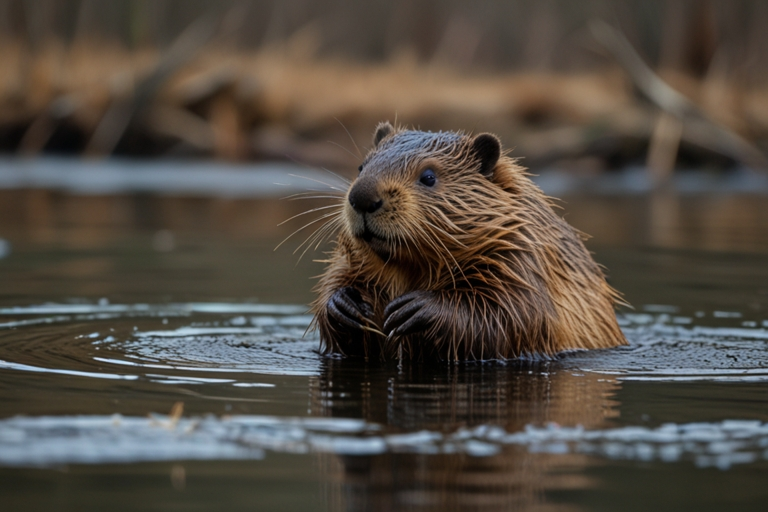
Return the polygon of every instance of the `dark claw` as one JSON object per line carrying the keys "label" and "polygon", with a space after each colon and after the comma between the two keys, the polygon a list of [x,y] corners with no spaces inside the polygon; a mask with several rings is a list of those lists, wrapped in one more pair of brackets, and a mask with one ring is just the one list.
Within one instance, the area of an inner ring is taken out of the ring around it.
{"label": "dark claw", "polygon": [[418,297],[423,292],[417,291],[409,292],[396,298],[389,303],[386,307],[384,311],[384,317],[387,318],[396,310],[402,307],[402,306]]}
{"label": "dark claw", "polygon": [[355,288],[349,287],[345,287],[336,291],[328,302],[328,313],[330,317],[344,327],[358,330],[363,328],[363,326],[372,315],[373,311],[371,306],[363,301],[361,294]]}
{"label": "dark claw", "polygon": [[407,293],[391,302],[385,310],[385,322],[383,328],[384,333],[390,336],[402,336],[425,330],[430,324],[436,313],[433,293],[424,291],[416,291]]}
{"label": "dark claw", "polygon": [[424,301],[415,297],[411,297],[410,300],[402,301],[399,308],[394,308],[386,307],[389,311],[389,315],[385,317],[385,321],[383,327],[383,331],[387,334],[401,326],[421,310],[424,305]]}
{"label": "dark claw", "polygon": [[345,289],[334,294],[331,301],[338,309],[341,312],[349,318],[354,318],[359,320],[363,320],[363,314],[358,305],[361,301],[361,299],[357,297],[350,297],[349,291]]}
{"label": "dark claw", "polygon": [[391,333],[392,336],[403,336],[426,330],[430,326],[433,316],[425,308],[421,309],[398,327],[394,329]]}
{"label": "dark claw", "polygon": [[329,317],[341,326],[348,328],[355,329],[361,329],[362,327],[358,321],[353,319],[344,312],[339,309],[336,303],[333,300],[328,303],[328,311]]}

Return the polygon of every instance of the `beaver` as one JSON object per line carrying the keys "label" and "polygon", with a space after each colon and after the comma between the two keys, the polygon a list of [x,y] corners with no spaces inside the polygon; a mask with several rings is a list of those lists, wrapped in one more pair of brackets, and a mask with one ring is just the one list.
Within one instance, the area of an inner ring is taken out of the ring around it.
{"label": "beaver", "polygon": [[315,289],[317,296],[311,307],[323,354],[382,358],[435,359],[456,361],[551,356],[566,350],[607,348],[627,344],[613,309],[622,300],[584,245],[583,236],[555,213],[552,201],[530,179],[523,168],[502,151],[499,138],[486,132],[475,136],[454,132],[425,132],[394,127],[386,121],[377,126],[371,147],[337,212],[340,229],[325,270]]}

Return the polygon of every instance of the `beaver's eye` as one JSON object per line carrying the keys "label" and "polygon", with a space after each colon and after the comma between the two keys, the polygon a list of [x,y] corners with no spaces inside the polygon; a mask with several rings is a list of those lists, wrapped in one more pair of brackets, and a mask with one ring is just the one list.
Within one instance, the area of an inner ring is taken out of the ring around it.
{"label": "beaver's eye", "polygon": [[358,167],[358,171],[361,172],[363,170],[363,166],[362,164]]}
{"label": "beaver's eye", "polygon": [[431,169],[427,169],[422,173],[419,182],[428,187],[434,186],[436,182],[436,177],[434,171]]}

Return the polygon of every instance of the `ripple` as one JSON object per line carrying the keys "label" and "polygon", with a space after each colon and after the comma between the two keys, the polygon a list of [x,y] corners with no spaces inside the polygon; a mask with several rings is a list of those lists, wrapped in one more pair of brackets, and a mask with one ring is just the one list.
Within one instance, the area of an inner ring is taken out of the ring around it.
{"label": "ripple", "polygon": [[[135,331],[130,339],[119,344],[125,355],[124,364],[189,371],[219,371],[288,375],[314,375],[319,372],[320,358],[316,351],[319,341],[311,336],[305,339],[304,335],[311,322],[311,317],[291,315],[280,317],[274,316],[266,317],[256,316],[246,320],[249,326],[242,326],[242,318],[233,319],[238,326],[229,325],[207,326],[203,325],[187,326],[165,330]],[[156,361],[164,361],[159,366]]]}
{"label": "ripple", "polygon": [[[320,364],[316,338],[304,335],[311,319],[304,306],[267,304],[177,303],[162,305],[140,304],[111,304],[104,299],[97,304],[47,304],[23,307],[0,308],[0,315],[10,319],[0,323],[0,369],[64,375],[91,378],[132,380],[141,379],[164,384],[253,384],[247,374],[293,375],[316,375]],[[229,374],[226,378],[204,377],[209,372]]]}
{"label": "ripple", "polygon": [[[214,303],[112,304],[103,300],[96,304],[48,304],[20,307],[0,308],[0,315],[9,319],[0,323],[0,365],[1,369],[112,379],[145,378],[152,382],[171,384],[199,384],[214,383],[201,374],[213,372],[226,374],[233,385],[247,383],[246,374],[291,375],[318,375],[323,359],[317,354],[318,340],[315,334],[305,335],[311,321],[304,306],[291,305]],[[643,313],[620,314],[618,319],[631,345],[610,350],[573,352],[559,359],[556,364],[566,370],[607,374],[619,380],[746,382],[768,382],[768,329],[765,321],[743,319],[741,314],[723,315],[721,310],[684,317],[676,306],[654,305],[643,307]]]}
{"label": "ripple", "polygon": [[0,360],[0,368],[5,369],[17,370],[31,372],[35,372],[57,374],[84,377],[97,378],[115,380],[136,380],[138,377],[134,375],[125,375],[105,373],[80,371],[39,367]]}
{"label": "ripple", "polygon": [[147,418],[114,415],[110,416],[64,416],[18,417],[0,420],[0,466],[48,466],[66,464],[95,464],[169,460],[209,460],[262,459],[266,451],[300,454],[315,452],[365,456],[387,453],[464,454],[476,457],[495,456],[507,446],[520,446],[532,453],[561,454],[578,453],[615,460],[655,461],[664,463],[691,462],[698,467],[716,467],[724,471],[735,465],[746,464],[768,459],[768,424],[759,421],[727,420],[717,423],[668,423],[655,428],[633,426],[596,430],[550,424],[542,427],[528,425],[520,432],[509,432],[498,426],[483,425],[470,429],[464,428],[448,433],[424,430],[406,433],[387,433],[381,425],[356,419],[338,418],[299,418],[247,415],[220,417],[211,416],[184,418],[156,415]]}
{"label": "ripple", "polygon": [[[691,463],[698,467],[726,468],[768,459],[768,423],[732,419],[716,423],[665,424],[658,427],[630,426],[595,430],[576,426],[536,425],[530,417],[514,426],[496,427],[483,418],[479,427],[465,428],[454,423],[446,433],[427,421],[407,421],[397,425],[375,423],[381,419],[307,418],[269,416],[181,417],[96,416],[17,417],[0,420],[0,464],[10,466],[47,466],[72,463],[90,464],[165,460],[258,459],[269,451],[289,453],[323,452],[350,455],[373,455],[385,453],[463,454],[485,458],[516,447],[532,453],[561,454],[579,453],[606,459]],[[0,309],[7,321],[0,324],[0,369],[68,377],[144,382],[156,386],[230,386],[232,391],[275,387],[274,383],[260,382],[260,375],[322,376],[317,398],[321,411],[337,408],[340,416],[349,416],[347,406],[355,408],[358,383],[349,373],[368,371],[363,366],[348,365],[331,374],[317,351],[318,338],[305,333],[312,320],[301,306],[256,304],[198,303],[160,305],[140,304],[110,304],[105,301],[95,304],[54,304]],[[631,345],[617,349],[571,353],[550,363],[546,370],[577,375],[587,372],[610,375],[613,380],[768,382],[768,331],[764,321],[714,313],[685,316],[676,308],[654,305],[641,312],[618,316]],[[441,391],[430,381],[419,408],[437,407]],[[497,389],[495,378],[504,380],[504,365],[497,365],[478,384]],[[407,408],[410,389],[420,384],[408,383],[398,403]],[[334,374],[338,389],[324,388]],[[263,402],[269,398],[248,396],[249,402]],[[345,377],[350,378],[348,389],[343,387]],[[446,399],[455,400],[445,387]],[[227,396],[229,402],[243,397]]]}
{"label": "ripple", "polygon": [[153,314],[158,315],[165,315],[199,313],[230,314],[256,314],[267,315],[271,314],[282,315],[305,313],[307,308],[303,306],[294,305],[222,303],[175,303],[159,305],[141,304],[110,304],[106,301],[102,301],[98,304],[47,304],[31,306],[0,308],[0,315],[29,315],[52,314],[84,314],[115,313],[126,314],[137,313],[141,315]]}
{"label": "ripple", "polygon": [[757,327],[758,322],[752,322],[753,327],[745,327],[739,316],[729,315],[728,319],[739,319],[737,325],[730,325],[716,312],[712,316],[727,325],[701,325],[703,313],[695,319],[688,317],[666,314],[624,314],[619,317],[622,328],[629,342],[629,346],[608,350],[572,353],[561,359],[563,368],[609,374],[620,380],[695,382],[702,381],[740,382],[768,382],[768,329]]}

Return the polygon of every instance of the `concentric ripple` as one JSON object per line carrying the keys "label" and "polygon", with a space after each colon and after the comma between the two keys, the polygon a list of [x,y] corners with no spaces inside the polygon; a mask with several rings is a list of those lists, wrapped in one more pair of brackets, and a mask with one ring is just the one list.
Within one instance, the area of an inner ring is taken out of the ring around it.
{"label": "concentric ripple", "polygon": [[730,382],[768,382],[768,321],[744,321],[738,313],[716,311],[711,313],[698,312],[694,317],[678,316],[669,313],[651,314],[622,314],[619,321],[629,341],[630,346],[606,351],[574,353],[563,359],[562,363],[567,368],[609,374],[620,380],[676,381],[683,382],[707,381]]}
{"label": "concentric ripple", "polygon": [[[306,333],[311,321],[303,306],[254,304],[196,303],[159,305],[102,303],[96,304],[54,304],[0,309],[0,371],[48,374],[47,389],[61,381],[81,395],[70,379],[110,379],[124,388],[110,387],[111,393],[140,392],[139,404],[173,386],[199,386],[224,386],[228,391],[213,397],[227,404],[238,399],[266,403],[261,389],[240,389],[247,397],[235,396],[239,388],[274,388],[266,376],[305,376],[264,407],[269,415],[196,415],[177,417],[102,414],[78,415],[13,417],[0,419],[0,465],[22,466],[188,459],[258,459],[270,451],[296,453],[321,452],[348,455],[373,455],[385,453],[463,454],[486,458],[514,448],[553,455],[578,453],[609,459],[694,463],[698,467],[727,467],[768,460],[768,425],[763,417],[639,426],[610,424],[612,397],[621,381],[638,380],[750,383],[768,381],[768,326],[765,321],[744,320],[737,313],[715,312],[681,316],[663,307],[647,307],[645,313],[622,314],[619,319],[631,345],[612,350],[571,353],[540,367],[521,368],[510,364],[438,365],[408,368],[370,367],[361,362],[335,365],[318,355],[316,335]],[[280,412],[285,397],[293,397],[292,412]],[[296,417],[297,406],[310,417]]]}
{"label": "concentric ripple", "polygon": [[[200,375],[206,373],[300,375],[317,375],[322,360],[315,351],[319,342],[313,333],[306,334],[311,321],[304,306],[258,304],[193,303],[159,305],[137,304],[110,304],[104,301],[98,304],[51,304],[0,309],[0,368],[97,378],[134,380],[140,376],[156,382],[221,383],[221,379]],[[560,358],[557,364],[563,369],[608,374],[620,380],[713,381],[743,382],[768,381],[768,321],[741,321],[739,313],[716,312],[691,317],[677,316],[668,312],[620,314],[619,320],[631,345],[612,350],[570,353]],[[649,311],[667,311],[675,308],[667,306],[648,306]],[[719,325],[704,325],[706,319],[716,319]],[[243,384],[230,377],[229,382]]]}
{"label": "concentric ripple", "polygon": [[200,384],[208,382],[244,384],[236,379],[207,378],[200,373],[310,375],[317,373],[320,358],[316,353],[317,339],[304,335],[311,320],[304,306],[256,304],[195,303],[160,305],[135,304],[131,305],[101,303],[97,304],[55,304],[0,309],[0,339],[0,368],[14,370],[107,379],[134,380],[141,377],[155,382]]}

